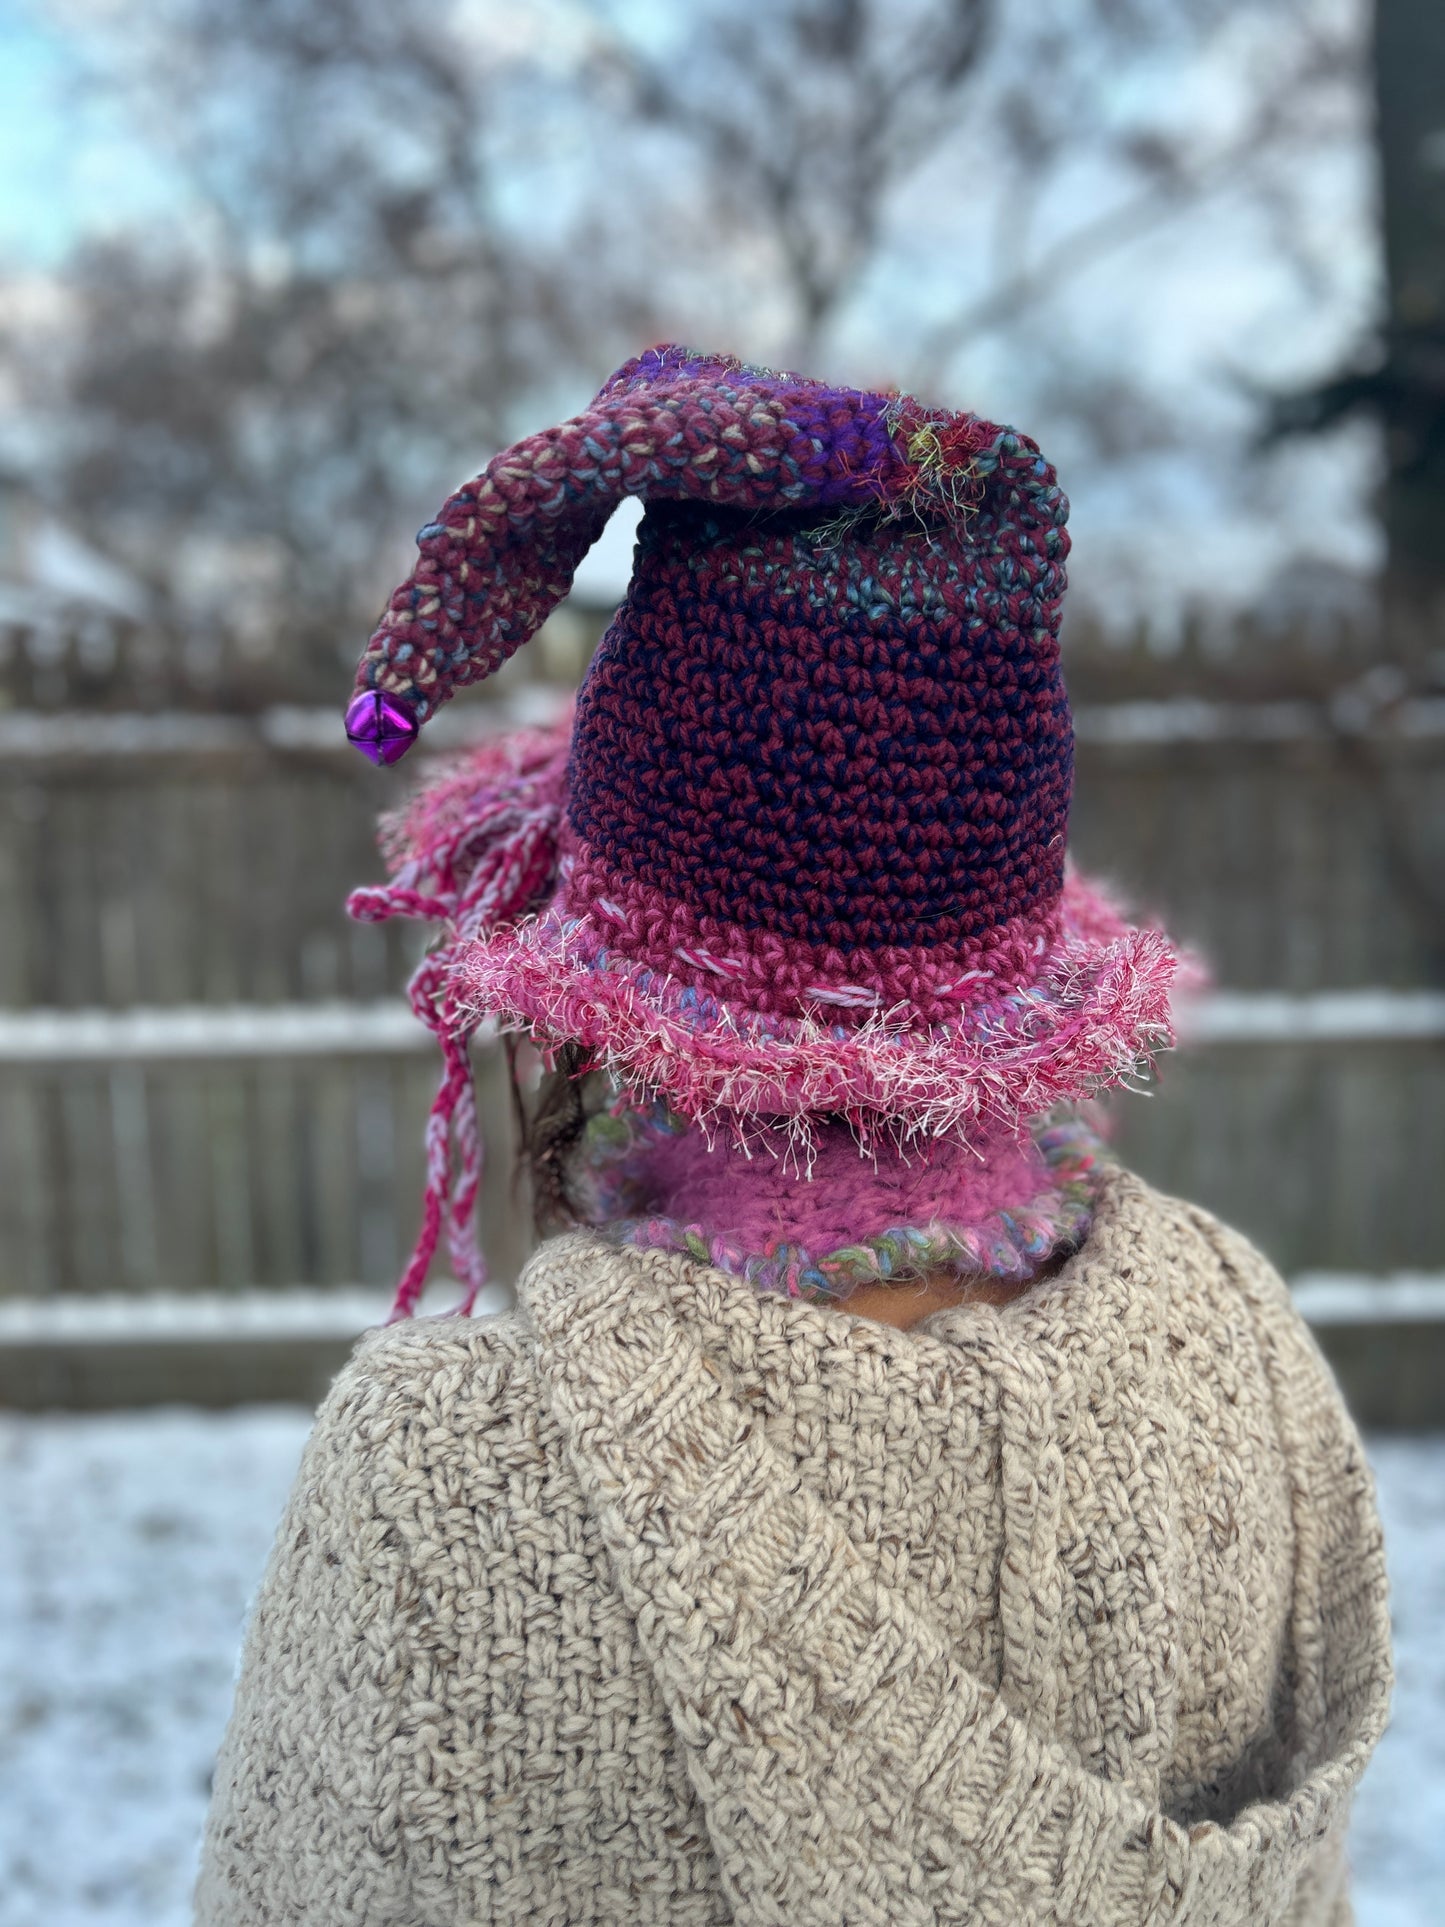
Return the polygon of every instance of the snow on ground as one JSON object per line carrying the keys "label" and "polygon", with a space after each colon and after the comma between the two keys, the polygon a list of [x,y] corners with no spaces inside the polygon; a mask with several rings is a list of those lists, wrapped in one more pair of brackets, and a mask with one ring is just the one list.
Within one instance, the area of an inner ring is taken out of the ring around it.
{"label": "snow on ground", "polygon": [[206,1803],[211,1759],[227,1715],[240,1625],[259,1576],[310,1422],[303,1409],[255,1408],[220,1415],[184,1411],[0,1419],[0,1868],[0,1927],[177,1927],[186,1920],[195,1846]]}
{"label": "snow on ground", "polygon": [[1392,1724],[1364,1780],[1357,1800],[1352,1840],[1359,1927],[1436,1927],[1445,1917],[1445,1639],[1445,1437],[1375,1436],[1368,1441],[1378,1482],[1390,1565],[1397,1673]]}
{"label": "snow on ground", "polygon": [[[0,1927],[179,1927],[188,1920],[188,1897],[211,1760],[226,1717],[239,1634],[310,1420],[302,1410],[268,1407],[212,1415],[179,1410],[99,1416],[0,1417]],[[1359,1796],[1353,1846],[1360,1927],[1424,1927],[1441,1919],[1445,1884],[1445,1614],[1445,1436],[1372,1440],[1390,1544],[1398,1649],[1397,1717]]]}

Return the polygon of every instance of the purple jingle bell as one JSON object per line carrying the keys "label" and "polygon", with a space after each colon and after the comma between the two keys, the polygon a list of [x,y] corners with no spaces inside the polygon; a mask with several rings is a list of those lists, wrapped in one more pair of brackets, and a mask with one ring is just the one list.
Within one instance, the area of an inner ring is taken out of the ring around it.
{"label": "purple jingle bell", "polygon": [[348,741],[377,766],[391,766],[404,755],[418,735],[418,723],[399,701],[379,690],[360,691],[349,704],[345,717],[345,730]]}

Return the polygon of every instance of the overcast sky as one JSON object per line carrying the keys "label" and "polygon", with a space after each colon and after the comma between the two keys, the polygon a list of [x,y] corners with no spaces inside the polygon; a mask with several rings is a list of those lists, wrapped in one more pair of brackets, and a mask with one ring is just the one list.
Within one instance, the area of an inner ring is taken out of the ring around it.
{"label": "overcast sky", "polygon": [[[1363,570],[1375,560],[1376,540],[1368,508],[1375,456],[1368,432],[1278,457],[1266,485],[1234,455],[1250,414],[1239,376],[1288,382],[1313,378],[1349,349],[1367,327],[1379,274],[1371,210],[1371,155],[1362,136],[1321,161],[1304,209],[1314,245],[1328,252],[1331,284],[1312,305],[1282,261],[1263,218],[1241,202],[1220,199],[1073,274],[1041,319],[1053,354],[1108,352],[1119,366],[1146,375],[1155,392],[1188,423],[1193,459],[1173,451],[1100,466],[1070,446],[1066,429],[1050,445],[1074,504],[1075,580],[1085,598],[1106,601],[1127,557],[1139,597],[1189,595],[1250,600],[1292,554]],[[42,281],[78,237],[143,222],[185,219],[181,190],[116,105],[78,85],[85,45],[65,37],[39,0],[0,0],[0,274]],[[958,235],[949,225],[957,195],[931,190],[926,170],[911,190],[872,296],[840,339],[843,367],[808,372],[881,375],[897,302],[915,316],[939,296],[928,263],[947,259],[956,275]],[[1188,70],[1141,66],[1116,82],[1126,109],[1128,89],[1145,89],[1163,114],[1190,114],[1200,125],[1227,121],[1243,64],[1260,58],[1258,42],[1240,35]],[[969,354],[967,405],[1038,433],[1037,351],[1004,328]],[[584,573],[584,584],[604,594],[625,582],[631,535],[619,526]],[[479,2],[479,16],[494,34],[521,15]],[[1096,185],[1081,174],[1076,193],[1087,196]],[[1318,0],[1344,7],[1363,0]]]}

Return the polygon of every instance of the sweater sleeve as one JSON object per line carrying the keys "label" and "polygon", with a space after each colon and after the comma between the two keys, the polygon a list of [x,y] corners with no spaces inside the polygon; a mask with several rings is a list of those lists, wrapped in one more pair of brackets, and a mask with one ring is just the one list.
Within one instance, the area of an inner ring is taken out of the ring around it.
{"label": "sweater sleeve", "polygon": [[364,1340],[321,1408],[270,1558],[246,1636],[232,1717],[218,1758],[196,1897],[197,1927],[378,1927],[410,1917],[401,1792],[414,1739],[402,1727],[407,1701],[396,1686],[408,1665],[405,1603],[416,1586],[403,1537],[386,1513],[385,1497],[396,1475],[387,1462],[403,1449],[405,1414],[386,1373],[367,1369],[384,1333]]}

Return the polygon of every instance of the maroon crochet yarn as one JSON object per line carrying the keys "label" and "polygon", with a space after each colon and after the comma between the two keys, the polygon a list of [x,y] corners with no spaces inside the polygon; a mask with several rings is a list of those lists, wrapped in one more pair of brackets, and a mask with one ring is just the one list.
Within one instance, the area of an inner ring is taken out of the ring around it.
{"label": "maroon crochet yarn", "polygon": [[1056,898],[958,943],[879,944],[867,948],[800,938],[707,914],[657,886],[611,872],[590,844],[580,843],[569,867],[566,900],[569,910],[586,915],[607,947],[623,946],[631,959],[661,974],[690,977],[751,1010],[787,1016],[809,1007],[839,1015],[905,1007],[915,1022],[956,1020],[965,1006],[977,1003],[981,979],[1018,982],[1030,975],[1041,952],[1059,933],[1060,909]]}
{"label": "maroon crochet yarn", "polygon": [[645,884],[683,911],[670,935],[697,940],[708,919],[840,950],[956,946],[1036,913],[1059,897],[1072,769],[1072,735],[1056,640],[1066,543],[1060,492],[1024,494],[998,481],[971,515],[921,530],[911,519],[858,518],[843,542],[813,518],[755,518],[688,507],[650,508],[642,526],[629,600],[600,648],[579,700],[570,810],[593,867]]}

